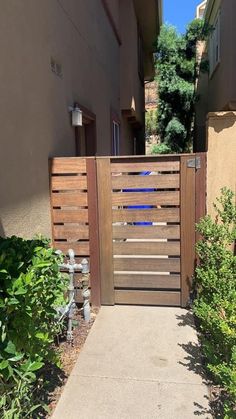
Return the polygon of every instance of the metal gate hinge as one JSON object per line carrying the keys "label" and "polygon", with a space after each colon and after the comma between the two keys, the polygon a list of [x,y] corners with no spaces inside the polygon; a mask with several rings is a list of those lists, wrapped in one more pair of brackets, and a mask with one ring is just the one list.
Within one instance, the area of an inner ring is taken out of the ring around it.
{"label": "metal gate hinge", "polygon": [[196,157],[192,159],[189,159],[187,162],[187,167],[190,168],[200,169],[201,167],[201,161],[200,157]]}

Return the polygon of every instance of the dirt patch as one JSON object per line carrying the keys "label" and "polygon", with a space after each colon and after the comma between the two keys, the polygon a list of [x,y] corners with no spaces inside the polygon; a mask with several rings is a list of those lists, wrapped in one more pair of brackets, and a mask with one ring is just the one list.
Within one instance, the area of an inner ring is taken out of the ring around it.
{"label": "dirt patch", "polygon": [[55,368],[52,372],[52,370],[47,372],[47,380],[50,381],[50,387],[54,390],[49,391],[48,398],[48,404],[50,411],[48,418],[50,418],[62,393],[68,378],[75,364],[79,354],[85,342],[91,328],[95,320],[97,314],[97,310],[92,310],[90,323],[85,322],[82,315],[80,310],[77,309],[74,315],[73,321],[74,325],[73,336],[73,344],[67,343],[65,335],[58,340],[59,350],[61,353],[60,360],[61,358],[61,368]]}

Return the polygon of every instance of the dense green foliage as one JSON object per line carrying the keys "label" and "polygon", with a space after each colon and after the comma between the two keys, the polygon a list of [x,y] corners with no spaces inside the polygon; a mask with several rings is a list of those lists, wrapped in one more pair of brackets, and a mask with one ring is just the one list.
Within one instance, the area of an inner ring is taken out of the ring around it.
{"label": "dense green foliage", "polygon": [[226,391],[228,396],[225,406],[225,418],[236,418],[236,257],[232,251],[232,246],[236,239],[236,210],[233,192],[223,188],[221,197],[218,200],[218,205],[215,205],[217,215],[215,221],[208,216],[201,220],[197,227],[198,232],[202,235],[202,239],[197,245],[197,251],[200,259],[200,263],[196,270],[196,283],[198,292],[198,296],[194,304],[194,311],[200,322],[200,326],[203,333],[202,338],[202,346],[207,359],[208,368],[216,382],[222,386]]}
{"label": "dense green foliage", "polygon": [[35,390],[40,386],[40,372],[45,363],[58,362],[57,354],[52,348],[53,341],[59,331],[59,327],[56,320],[57,315],[56,306],[64,301],[65,281],[59,271],[58,264],[62,258],[55,254],[54,250],[50,248],[46,240],[25,240],[15,237],[6,239],[0,238],[0,417],[8,419],[31,418],[36,413],[40,403],[36,402]]}
{"label": "dense green foliage", "polygon": [[172,152],[170,147],[165,143],[157,143],[159,144],[154,144],[151,149],[151,154],[170,154]]}
{"label": "dense green foliage", "polygon": [[202,19],[195,19],[189,25],[185,34],[181,36],[174,27],[169,25],[162,26],[158,40],[156,60],[156,68],[159,98],[158,103],[157,127],[161,142],[165,143],[171,151],[180,153],[191,150],[193,135],[194,105],[197,99],[195,88],[200,69],[197,59],[196,49],[198,41],[204,40],[209,32]]}
{"label": "dense green foliage", "polygon": [[154,108],[154,110],[148,110],[145,115],[145,130],[146,136],[147,138],[153,135],[156,135],[157,133],[157,112]]}

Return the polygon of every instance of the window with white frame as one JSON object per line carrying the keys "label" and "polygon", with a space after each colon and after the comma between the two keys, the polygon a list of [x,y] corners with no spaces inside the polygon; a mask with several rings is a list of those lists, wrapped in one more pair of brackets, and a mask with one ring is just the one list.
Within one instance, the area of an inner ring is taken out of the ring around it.
{"label": "window with white frame", "polygon": [[116,156],[118,156],[120,153],[120,124],[117,122],[113,120],[112,123],[112,154]]}
{"label": "window with white frame", "polygon": [[213,31],[211,34],[209,42],[209,56],[210,72],[210,76],[211,76],[220,60],[220,11],[219,11],[216,18]]}

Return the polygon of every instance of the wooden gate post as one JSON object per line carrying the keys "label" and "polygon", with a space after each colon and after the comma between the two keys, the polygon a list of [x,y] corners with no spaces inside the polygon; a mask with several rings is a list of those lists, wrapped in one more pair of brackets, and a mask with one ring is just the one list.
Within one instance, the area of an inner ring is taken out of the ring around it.
{"label": "wooden gate post", "polygon": [[101,280],[100,276],[99,251],[99,242],[98,219],[98,207],[97,184],[96,167],[96,163],[95,158],[91,158],[87,157],[86,160],[87,180],[88,192],[88,210],[89,232],[90,254],[90,273],[91,295],[91,302],[93,307],[101,307]]}
{"label": "wooden gate post", "polygon": [[195,171],[195,167],[188,167],[188,162],[191,156],[181,156],[180,174],[181,178],[181,183],[180,187],[181,195],[180,203],[181,227],[181,306],[186,307],[188,303],[192,282],[192,277],[194,273],[195,265]]}
{"label": "wooden gate post", "polygon": [[112,192],[111,177],[110,158],[101,158],[96,158],[97,174],[98,206],[99,236],[100,258],[101,291],[101,303],[104,305],[114,305],[115,301],[114,294],[114,284],[113,261],[113,252],[112,229]]}

